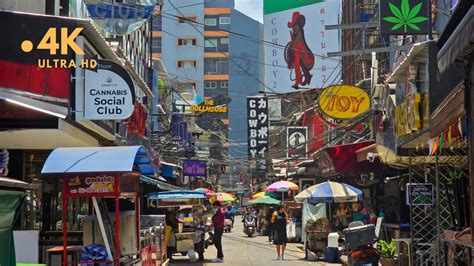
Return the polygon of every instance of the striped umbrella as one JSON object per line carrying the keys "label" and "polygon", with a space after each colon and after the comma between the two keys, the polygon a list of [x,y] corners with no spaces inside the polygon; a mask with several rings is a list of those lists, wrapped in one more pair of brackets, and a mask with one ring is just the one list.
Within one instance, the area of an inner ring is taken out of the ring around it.
{"label": "striped umbrella", "polygon": [[249,201],[250,204],[263,204],[272,205],[276,205],[281,203],[282,202],[278,200],[267,196],[265,196],[260,198],[254,199]]}
{"label": "striped umbrella", "polygon": [[211,203],[215,201],[224,202],[231,202],[236,200],[235,196],[229,193],[223,192],[221,193],[214,193],[211,198]]}
{"label": "striped umbrella", "polygon": [[252,195],[251,198],[252,199],[256,199],[261,198],[267,196],[275,199],[279,199],[280,197],[277,193],[269,192],[262,191]]}
{"label": "striped umbrella", "polygon": [[288,181],[279,181],[274,183],[273,183],[264,190],[267,192],[286,192],[290,190],[298,190],[299,188],[299,186],[292,182]]}
{"label": "striped umbrella", "polygon": [[357,202],[363,195],[362,191],[348,184],[328,181],[312,186],[304,190],[294,197],[295,201],[301,203],[306,200],[311,203],[334,202]]}

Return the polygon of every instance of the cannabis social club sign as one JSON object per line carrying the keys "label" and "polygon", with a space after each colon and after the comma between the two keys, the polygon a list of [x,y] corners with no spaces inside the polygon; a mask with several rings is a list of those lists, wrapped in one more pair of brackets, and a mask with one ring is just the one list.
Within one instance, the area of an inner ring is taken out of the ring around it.
{"label": "cannabis social club sign", "polygon": [[379,4],[380,6],[380,33],[387,35],[423,35],[429,33],[430,13],[431,5],[429,1],[423,0],[381,0]]}

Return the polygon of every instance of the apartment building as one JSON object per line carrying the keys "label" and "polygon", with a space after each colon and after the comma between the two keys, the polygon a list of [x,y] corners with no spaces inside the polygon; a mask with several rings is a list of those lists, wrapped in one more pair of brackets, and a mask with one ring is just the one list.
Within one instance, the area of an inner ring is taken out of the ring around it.
{"label": "apartment building", "polygon": [[[210,143],[208,152],[211,157],[229,154],[236,157],[243,157],[246,153],[246,96],[258,93],[263,72],[261,71],[260,44],[262,24],[246,16],[234,8],[234,0],[165,0],[163,10],[152,18],[152,58],[161,58],[169,75],[185,83],[189,89],[175,98],[175,103],[189,112],[189,105],[199,104],[201,100],[218,96],[221,100],[218,104],[228,103],[228,113],[209,113],[203,114],[204,119],[196,119],[196,124],[205,134],[209,134]],[[198,140],[197,146],[199,150],[200,145]]]}

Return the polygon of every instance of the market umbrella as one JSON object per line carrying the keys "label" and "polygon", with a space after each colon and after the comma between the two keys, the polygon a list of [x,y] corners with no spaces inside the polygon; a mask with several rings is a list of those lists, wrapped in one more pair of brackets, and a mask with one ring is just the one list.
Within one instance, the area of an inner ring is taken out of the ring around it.
{"label": "market umbrella", "polygon": [[312,186],[304,190],[294,197],[295,202],[303,203],[306,199],[309,203],[319,203],[342,202],[357,202],[363,195],[362,191],[348,184],[328,181]]}
{"label": "market umbrella", "polygon": [[273,183],[264,190],[267,192],[286,192],[290,190],[298,190],[299,188],[299,186],[289,181],[280,181]]}
{"label": "market umbrella", "polygon": [[251,196],[250,198],[252,199],[256,199],[261,198],[266,196],[276,199],[280,199],[280,195],[276,193],[270,192],[261,191],[263,192],[259,192],[252,195]]}
{"label": "market umbrella", "polygon": [[231,202],[236,200],[235,196],[229,193],[223,192],[221,193],[214,193],[212,197],[211,196],[212,201],[227,202]]}
{"label": "market umbrella", "polygon": [[210,196],[210,195],[214,194],[214,191],[210,190],[212,189],[206,188],[198,188],[194,190],[202,193],[204,193],[207,195],[205,196]]}
{"label": "market umbrella", "polygon": [[282,202],[278,200],[270,197],[269,196],[265,196],[263,197],[252,200],[249,201],[250,204],[263,204],[274,205],[279,204]]}
{"label": "market umbrella", "polygon": [[267,192],[281,192],[282,194],[282,201],[284,198],[284,192],[287,192],[291,190],[298,190],[299,188],[299,186],[289,181],[279,181],[274,183],[273,183],[264,190]]}

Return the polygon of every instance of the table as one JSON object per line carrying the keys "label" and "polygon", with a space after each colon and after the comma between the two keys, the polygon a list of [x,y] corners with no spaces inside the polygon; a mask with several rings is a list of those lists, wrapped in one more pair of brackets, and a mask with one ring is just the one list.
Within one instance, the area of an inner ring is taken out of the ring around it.
{"label": "table", "polygon": [[[60,257],[60,261],[62,264],[63,254],[63,246],[56,246],[45,251],[48,253],[48,258],[47,263],[52,266],[52,256],[56,255]],[[82,248],[82,246],[67,246],[66,249],[67,255],[71,255],[72,259],[71,261],[78,261],[79,259],[80,254],[79,254]]]}

